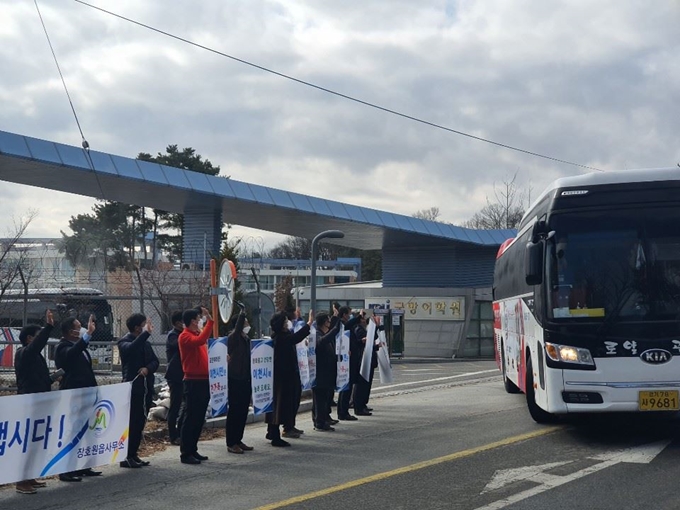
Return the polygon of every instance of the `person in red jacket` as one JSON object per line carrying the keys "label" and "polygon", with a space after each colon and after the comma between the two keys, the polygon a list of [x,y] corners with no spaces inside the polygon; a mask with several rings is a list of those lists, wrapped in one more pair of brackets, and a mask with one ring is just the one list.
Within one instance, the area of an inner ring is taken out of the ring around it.
{"label": "person in red jacket", "polygon": [[[180,441],[180,459],[183,464],[199,464],[203,461],[208,460],[207,456],[200,455],[197,450],[197,446],[210,398],[209,380],[208,369],[209,371],[207,344],[213,327],[213,320],[206,308],[201,307],[200,311],[196,309],[186,310],[183,314],[184,330],[180,334],[178,340],[181,361],[184,374],[184,398],[186,405],[184,422],[182,426]],[[206,320],[205,325],[201,328],[199,321],[199,316]]]}

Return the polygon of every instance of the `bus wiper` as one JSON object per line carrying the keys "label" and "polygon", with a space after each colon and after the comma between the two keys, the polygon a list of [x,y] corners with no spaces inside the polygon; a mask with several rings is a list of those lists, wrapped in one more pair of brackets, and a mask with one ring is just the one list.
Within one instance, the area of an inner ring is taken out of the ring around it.
{"label": "bus wiper", "polygon": [[620,316],[621,311],[634,292],[634,289],[628,290],[623,290],[621,297],[614,308],[611,313],[606,316],[604,320],[600,325],[595,335],[597,337],[601,336],[600,335],[608,333],[614,323]]}

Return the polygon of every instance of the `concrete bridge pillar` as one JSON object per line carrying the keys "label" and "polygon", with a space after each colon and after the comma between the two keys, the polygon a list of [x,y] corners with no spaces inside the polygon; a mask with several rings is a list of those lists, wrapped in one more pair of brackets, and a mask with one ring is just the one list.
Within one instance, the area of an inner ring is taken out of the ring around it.
{"label": "concrete bridge pillar", "polygon": [[202,269],[205,263],[208,268],[210,259],[217,256],[221,248],[222,211],[218,210],[208,209],[197,210],[185,210],[184,214],[183,229],[183,242],[182,265],[186,264],[190,264],[197,269]]}

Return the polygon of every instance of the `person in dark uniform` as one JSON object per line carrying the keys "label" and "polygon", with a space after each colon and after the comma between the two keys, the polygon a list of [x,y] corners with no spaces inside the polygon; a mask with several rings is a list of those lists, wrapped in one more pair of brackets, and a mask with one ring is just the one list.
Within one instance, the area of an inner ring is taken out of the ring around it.
{"label": "person in dark uniform", "polygon": [[294,401],[298,391],[294,385],[299,385],[297,354],[295,345],[305,339],[309,334],[313,316],[312,311],[310,311],[308,323],[294,334],[289,328],[289,322],[285,312],[277,312],[270,321],[270,326],[272,330],[272,339],[274,344],[273,411],[265,414],[265,420],[268,425],[266,439],[271,441],[272,446],[279,447],[291,446],[288,442],[282,439],[279,426],[291,422],[293,413],[299,404]]}
{"label": "person in dark uniform", "polygon": [[148,412],[151,406],[154,392],[155,373],[159,366],[159,361],[148,340],[153,330],[153,325],[142,313],[137,313],[130,316],[126,322],[129,333],[117,341],[122,364],[122,374],[123,382],[132,382],[130,409],[129,436],[128,453],[127,458],[120,463],[120,467],[131,468],[139,468],[150,463],[139,458],[138,453]]}
{"label": "person in dark uniform", "polygon": [[357,337],[356,330],[356,325],[365,320],[365,310],[361,311],[346,321],[346,327],[350,332],[350,350],[349,369],[350,373],[348,389],[339,393],[338,408],[338,420],[355,421],[358,419],[349,413],[350,403],[352,394],[360,377],[360,373],[361,360],[363,352],[363,344],[361,340],[364,337]]}
{"label": "person in dark uniform", "polygon": [[[373,348],[369,379],[367,382],[360,374],[355,387],[354,402],[355,415],[362,416],[368,416],[372,415],[372,409],[367,406],[369,399],[375,370],[378,365],[377,353],[380,347],[375,343],[379,329],[385,329],[381,326],[376,327],[376,336],[372,339],[367,339],[367,321],[364,319],[356,326],[355,331],[356,336],[361,338],[363,347],[362,352],[363,357],[363,349],[368,348]],[[372,320],[377,323],[374,315]]]}
{"label": "person in dark uniform", "polygon": [[316,315],[317,338],[316,342],[317,372],[316,385],[313,389],[313,413],[314,429],[318,431],[334,431],[330,416],[330,404],[335,390],[337,371],[336,337],[340,327],[340,321],[337,308],[334,308],[334,314],[331,318],[328,313],[322,312]]}
{"label": "person in dark uniform", "polygon": [[[42,329],[36,325],[25,326],[18,335],[22,346],[17,349],[14,360],[14,365],[17,383],[18,394],[29,394],[47,392],[51,390],[52,381],[46,361],[41,352],[46,346],[53,328],[54,321],[52,312],[47,310],[45,320],[46,324]],[[23,494],[35,494],[37,488],[46,487],[46,482],[30,479],[16,483],[16,491]]]}
{"label": "person in dark uniform", "polygon": [[[77,318],[71,317],[61,322],[62,338],[56,348],[55,353],[55,364],[58,369],[65,370],[60,383],[61,390],[94,387],[98,385],[92,367],[92,360],[88,350],[89,343],[95,330],[95,316],[90,314],[87,330],[81,337],[81,323]],[[59,480],[69,482],[82,482],[82,476],[99,476],[103,473],[89,469],[60,474]]]}
{"label": "person in dark uniform", "polygon": [[[296,378],[299,383],[295,386],[296,390],[296,393],[293,399],[295,403],[293,410],[290,416],[291,418],[289,422],[283,424],[283,430],[282,437],[297,439],[304,433],[304,431],[296,427],[296,419],[302,395],[302,385],[299,370],[299,365],[296,364],[296,370],[294,379]],[[301,317],[300,308],[294,310],[289,308],[286,311],[287,318],[289,322],[288,325],[289,329],[293,332],[298,328],[304,326],[304,321]]]}
{"label": "person in dark uniform", "polygon": [[177,311],[172,314],[171,318],[173,329],[168,333],[166,341],[166,355],[167,365],[165,377],[170,389],[170,406],[167,417],[169,438],[172,445],[180,446],[180,433],[184,417],[183,386],[183,380],[184,374],[182,366],[178,343],[178,339],[184,328],[181,311]]}
{"label": "person in dark uniform", "polygon": [[227,340],[228,356],[228,395],[229,407],[226,422],[226,439],[227,449],[230,453],[241,454],[254,448],[242,442],[252,393],[251,384],[250,339],[248,335],[250,328],[246,317],[244,304],[236,303],[240,308],[240,313],[232,319],[231,324],[232,328]]}

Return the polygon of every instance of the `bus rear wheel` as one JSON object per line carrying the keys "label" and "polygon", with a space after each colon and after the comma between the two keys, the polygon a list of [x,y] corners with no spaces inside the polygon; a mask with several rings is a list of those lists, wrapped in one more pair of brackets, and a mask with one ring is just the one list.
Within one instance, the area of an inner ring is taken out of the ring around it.
{"label": "bus rear wheel", "polygon": [[557,417],[553,414],[546,411],[539,407],[535,400],[535,394],[531,356],[528,354],[526,365],[526,396],[527,404],[531,417],[538,423],[542,424],[553,423],[557,421]]}
{"label": "bus rear wheel", "polygon": [[504,352],[504,346],[505,345],[501,344],[501,359],[502,375],[504,387],[506,392],[511,394],[515,394],[520,393],[520,389],[507,377],[506,368],[506,360]]}

